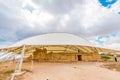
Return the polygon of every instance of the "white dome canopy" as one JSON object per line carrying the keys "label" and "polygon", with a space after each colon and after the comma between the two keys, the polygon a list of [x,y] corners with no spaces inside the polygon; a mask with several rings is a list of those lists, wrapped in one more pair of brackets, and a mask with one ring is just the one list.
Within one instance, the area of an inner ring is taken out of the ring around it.
{"label": "white dome canopy", "polygon": [[50,34],[46,34],[34,36],[20,41],[10,46],[10,47],[14,47],[24,45],[79,45],[90,46],[90,42],[86,40],[81,37],[71,34],[67,33],[48,33]]}

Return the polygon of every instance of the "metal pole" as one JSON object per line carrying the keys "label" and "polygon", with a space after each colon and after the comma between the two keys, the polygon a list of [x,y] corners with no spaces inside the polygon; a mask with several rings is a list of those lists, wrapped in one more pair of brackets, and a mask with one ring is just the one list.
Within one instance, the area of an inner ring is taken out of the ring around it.
{"label": "metal pole", "polygon": [[33,69],[33,61],[34,57],[33,59],[33,53],[30,55],[32,56],[31,65],[31,72]]}
{"label": "metal pole", "polygon": [[14,80],[14,78],[16,74],[16,73],[21,72],[22,65],[24,56],[25,49],[25,45],[23,45],[22,52],[21,53],[20,62],[18,64],[18,69],[17,71],[17,66],[15,70],[15,71],[12,76],[11,80]]}
{"label": "metal pole", "polygon": [[20,61],[18,68],[18,71],[21,72],[22,65],[24,56],[25,49],[25,45],[24,44],[22,49]]}

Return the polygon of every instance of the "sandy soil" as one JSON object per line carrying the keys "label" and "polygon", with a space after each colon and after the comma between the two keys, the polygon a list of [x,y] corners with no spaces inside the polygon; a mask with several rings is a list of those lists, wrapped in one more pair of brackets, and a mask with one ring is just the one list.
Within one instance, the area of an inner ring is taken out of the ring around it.
{"label": "sandy soil", "polygon": [[113,62],[109,63],[110,62],[106,63],[103,65],[102,66],[102,67],[107,68],[114,71],[119,71],[120,73],[120,62]]}
{"label": "sandy soil", "polygon": [[[117,71],[117,69],[120,69],[119,66],[120,66],[120,62],[116,63],[112,63],[110,62],[106,63],[96,62],[81,62],[65,63],[59,63],[43,62],[34,62],[33,69],[32,68],[32,73],[30,72],[28,72],[21,76],[15,79],[16,80],[120,80],[120,72]],[[24,63],[23,66],[24,69],[26,69],[30,70],[31,68],[31,63]],[[0,65],[0,69],[4,68],[3,67],[3,64],[5,69],[7,64],[8,65],[8,63],[6,64],[3,63],[1,64]],[[8,69],[9,68],[15,67],[15,63],[14,65],[9,65]],[[7,80],[3,79],[0,79],[0,80]],[[10,78],[9,78],[9,79],[6,79],[8,80],[10,80]],[[113,69],[108,69],[111,68]],[[116,67],[116,71],[115,69]],[[10,77],[10,74],[9,76]]]}
{"label": "sandy soil", "polygon": [[[99,66],[102,65],[103,65],[103,63],[91,62],[83,62],[67,63],[51,63],[45,62],[47,63],[34,63],[33,73],[30,75],[29,73],[29,76],[31,76],[31,78],[29,78],[31,80],[120,80],[120,72],[114,71],[101,67]],[[28,79],[28,75],[26,76],[24,76],[25,80],[29,80]]]}

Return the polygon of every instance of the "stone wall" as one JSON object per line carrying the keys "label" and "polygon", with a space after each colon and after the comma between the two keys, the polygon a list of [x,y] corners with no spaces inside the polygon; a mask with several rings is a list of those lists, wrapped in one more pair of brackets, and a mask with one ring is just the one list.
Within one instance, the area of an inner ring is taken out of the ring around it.
{"label": "stone wall", "polygon": [[34,59],[33,57],[33,59],[37,61],[76,61],[77,60],[76,55],[76,53],[52,53],[54,52],[47,53],[47,51],[44,47],[43,49],[36,49],[36,50],[33,54]]}
{"label": "stone wall", "polygon": [[[32,54],[33,55],[33,59],[32,56],[29,57],[29,61],[31,59],[37,60],[35,61],[96,61],[100,60],[100,55],[95,51],[94,51],[93,47],[92,49],[89,47],[84,47],[84,48],[81,46],[69,46],[71,47],[67,46],[62,45],[64,46],[59,46],[55,45],[57,46],[53,46],[47,45],[49,46],[44,46],[36,45],[38,46],[34,45],[36,46],[32,45],[27,45],[25,48],[25,55],[30,55]],[[3,49],[10,52],[14,52],[20,54],[22,49],[22,47],[18,47],[14,48],[9,48]],[[78,59],[78,55],[81,55],[81,60]]]}

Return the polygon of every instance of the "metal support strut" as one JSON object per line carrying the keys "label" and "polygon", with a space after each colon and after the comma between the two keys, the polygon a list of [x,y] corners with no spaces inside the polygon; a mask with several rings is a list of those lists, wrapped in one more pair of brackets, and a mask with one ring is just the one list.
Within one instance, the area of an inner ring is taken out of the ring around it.
{"label": "metal support strut", "polygon": [[15,75],[22,73],[21,72],[22,66],[24,55],[25,49],[25,45],[23,45],[23,46],[20,58],[18,65],[15,70],[13,74],[12,75],[12,76],[11,80],[14,80]]}

